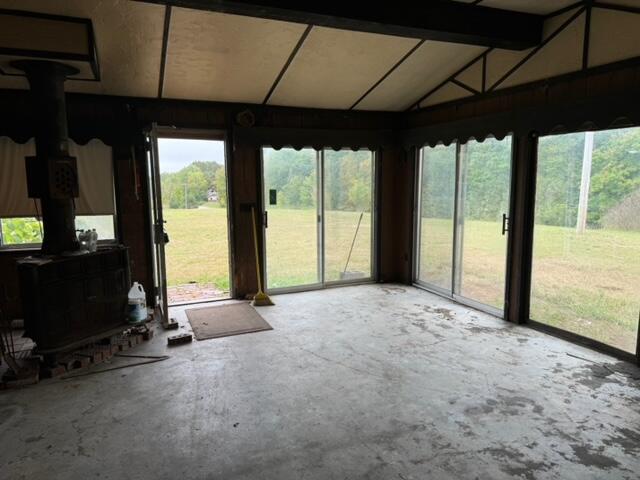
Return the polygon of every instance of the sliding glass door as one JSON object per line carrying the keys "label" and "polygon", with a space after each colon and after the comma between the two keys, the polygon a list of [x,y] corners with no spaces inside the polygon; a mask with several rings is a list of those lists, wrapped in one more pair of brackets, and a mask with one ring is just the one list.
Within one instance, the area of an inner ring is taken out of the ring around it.
{"label": "sliding glass door", "polygon": [[630,353],[636,352],[640,303],[640,128],[624,129],[550,136],[539,138],[530,318],[538,322],[585,337]]}
{"label": "sliding glass door", "polygon": [[372,277],[372,240],[374,179],[373,172],[373,156],[371,151],[355,151],[345,150],[341,151],[325,150],[323,157],[323,166],[324,242],[324,282],[339,282],[349,280],[367,279]]}
{"label": "sliding glass door", "polygon": [[266,210],[264,214],[266,261],[266,287],[272,289],[318,285],[321,281],[321,269],[319,251],[321,243],[319,186],[319,160],[314,149],[305,149],[298,151],[291,149],[274,150],[266,147],[263,151],[264,202]]}
{"label": "sliding glass door", "polygon": [[419,224],[419,241],[417,269],[417,280],[448,292],[452,290],[452,263],[454,248],[454,221],[456,178],[456,144],[421,149],[420,167]]}
{"label": "sliding glass door", "polygon": [[266,270],[266,286],[269,291],[283,291],[316,288],[326,284],[365,281],[373,278],[374,172],[374,153],[368,150],[355,151],[347,150],[342,151],[303,149],[299,151],[288,148],[277,150],[263,147],[264,227]]}
{"label": "sliding glass door", "polygon": [[510,188],[511,154],[511,137],[502,140],[488,139],[482,142],[470,141],[465,144],[452,144],[448,146],[425,147],[421,149],[419,161],[419,177],[417,210],[416,267],[416,282],[436,291],[458,299],[482,306],[493,313],[500,315],[504,308],[508,213]]}
{"label": "sliding glass door", "polygon": [[464,297],[502,310],[504,305],[506,275],[507,229],[507,215],[509,210],[511,158],[511,139],[501,140],[487,139],[481,143],[473,141],[459,147],[459,179],[456,234],[458,239],[459,259],[453,291]]}

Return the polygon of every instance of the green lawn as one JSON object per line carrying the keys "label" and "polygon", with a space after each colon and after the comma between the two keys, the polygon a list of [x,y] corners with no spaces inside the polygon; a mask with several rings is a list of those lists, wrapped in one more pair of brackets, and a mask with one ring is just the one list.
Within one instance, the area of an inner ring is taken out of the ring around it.
{"label": "green lawn", "polygon": [[[533,280],[531,315],[533,319],[569,330],[619,347],[634,352],[640,305],[640,232],[592,230],[578,236],[572,229],[537,225],[534,249]],[[213,284],[224,291],[229,289],[226,209],[213,207],[188,210],[165,210],[166,225],[171,241],[167,247],[168,285],[178,285],[192,282]],[[269,288],[317,283],[317,222],[315,210],[271,209],[269,213],[269,227],[267,231],[267,271]],[[460,281],[462,295],[502,309],[503,302],[506,238],[500,235],[500,224],[496,222],[467,221],[464,228],[464,243]],[[421,277],[451,288],[451,221],[424,219],[422,235]],[[359,212],[327,212],[325,222],[326,280],[338,280],[343,270],[359,216]],[[348,270],[371,274],[371,216],[365,213]]]}
{"label": "green lawn", "polygon": [[[613,345],[630,352],[635,352],[640,304],[640,232],[601,230],[589,230],[584,234],[576,234],[574,229],[553,226],[537,225],[535,231],[531,308],[531,319],[555,326]],[[499,308],[503,307],[506,237],[500,235],[500,224],[496,222],[466,221],[464,231],[461,288],[462,295]],[[420,267],[420,278],[451,289],[451,270],[452,242],[451,221],[439,219],[423,219],[422,252]]]}
{"label": "green lawn", "polygon": [[579,235],[573,229],[537,225],[535,233],[531,311],[531,318],[605,342],[631,352],[635,352],[637,331],[640,311],[640,232],[601,230],[591,230]]}
{"label": "green lawn", "polygon": [[[229,291],[229,268],[226,209],[217,207],[204,207],[196,209],[165,209],[164,215],[170,242],[166,247],[166,254],[168,286],[184,285],[191,282],[213,284],[222,290]],[[315,210],[270,209],[269,214],[269,227],[267,231],[267,267],[268,287],[273,288],[318,283],[317,222]],[[360,214],[356,212],[330,212],[326,214],[325,236],[326,254],[326,281],[338,281],[345,266]],[[371,213],[364,213],[348,268],[349,272],[359,272],[368,277],[371,271]]]}
{"label": "green lawn", "polygon": [[163,212],[166,223],[165,228],[171,241],[166,246],[167,286],[176,286],[193,282],[201,284],[213,284],[221,290],[229,292],[229,259],[227,213],[225,208],[215,207],[194,209],[165,209]]}
{"label": "green lawn", "polygon": [[[267,284],[269,288],[279,288],[320,283],[317,254],[318,232],[317,214],[315,209],[305,209],[293,210],[276,208],[268,211],[269,218],[266,247],[267,253]],[[325,215],[325,281],[338,281],[345,268],[351,246],[356,230],[360,213],[356,212],[327,211]],[[367,211],[363,217],[355,242],[347,270],[368,278],[371,274],[371,215]]]}

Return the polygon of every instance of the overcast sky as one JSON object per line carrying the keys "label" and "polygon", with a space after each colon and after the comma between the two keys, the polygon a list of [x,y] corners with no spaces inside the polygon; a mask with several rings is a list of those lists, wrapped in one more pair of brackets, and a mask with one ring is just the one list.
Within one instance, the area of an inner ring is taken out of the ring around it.
{"label": "overcast sky", "polygon": [[190,140],[159,138],[158,143],[160,162],[160,173],[167,173],[176,172],[195,161],[213,161],[224,166],[224,143],[221,141],[197,140]]}

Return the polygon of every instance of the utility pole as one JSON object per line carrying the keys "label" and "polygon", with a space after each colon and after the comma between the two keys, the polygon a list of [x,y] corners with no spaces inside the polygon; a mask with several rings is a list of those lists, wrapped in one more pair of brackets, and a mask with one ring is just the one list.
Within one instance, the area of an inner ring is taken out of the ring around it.
{"label": "utility pole", "polygon": [[580,190],[578,211],[576,228],[576,232],[580,234],[586,231],[589,195],[593,153],[595,132],[585,132],[585,138],[582,168],[582,172]]}

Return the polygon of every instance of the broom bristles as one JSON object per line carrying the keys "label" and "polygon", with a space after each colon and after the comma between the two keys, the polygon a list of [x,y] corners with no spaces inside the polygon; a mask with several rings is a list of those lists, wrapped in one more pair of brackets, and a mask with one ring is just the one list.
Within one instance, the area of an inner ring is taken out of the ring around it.
{"label": "broom bristles", "polygon": [[262,292],[258,292],[254,297],[252,303],[255,306],[273,306],[274,304],[267,294],[266,294]]}

